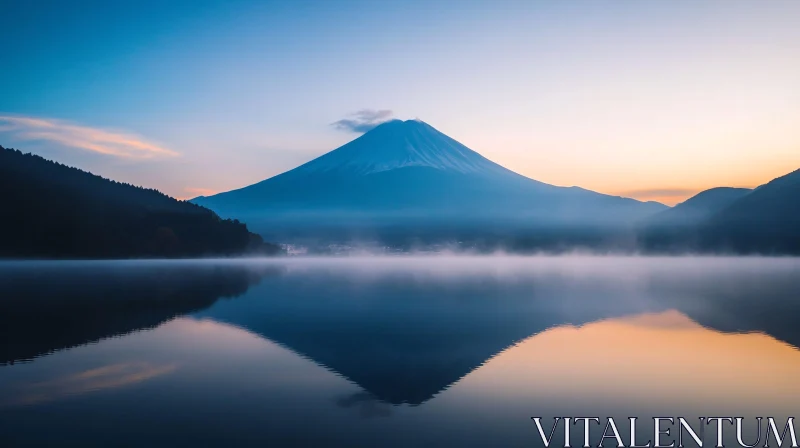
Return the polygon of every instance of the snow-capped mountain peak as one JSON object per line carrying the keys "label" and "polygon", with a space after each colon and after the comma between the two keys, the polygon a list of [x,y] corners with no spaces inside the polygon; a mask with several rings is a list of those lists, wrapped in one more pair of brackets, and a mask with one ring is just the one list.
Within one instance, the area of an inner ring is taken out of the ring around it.
{"label": "snow-capped mountain peak", "polygon": [[419,120],[393,120],[380,125],[354,140],[297,168],[297,170],[308,173],[317,172],[346,172],[364,175],[408,167],[427,167],[449,172],[472,173],[486,171],[496,171],[503,168],[435,129],[431,126]]}

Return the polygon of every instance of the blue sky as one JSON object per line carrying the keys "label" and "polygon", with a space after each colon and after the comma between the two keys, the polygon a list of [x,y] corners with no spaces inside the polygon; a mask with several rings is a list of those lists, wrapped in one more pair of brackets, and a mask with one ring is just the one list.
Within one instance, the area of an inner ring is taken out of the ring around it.
{"label": "blue sky", "polygon": [[577,185],[603,192],[673,202],[699,190],[717,185],[753,186],[800,167],[800,1],[682,1],[545,2],[541,1],[222,1],[0,2],[0,27],[5,37],[0,74],[0,144],[39,154],[119,180],[154,187],[178,197],[237,188],[280,173],[357,137],[330,125],[362,109],[389,110],[397,118],[419,118],[501,164],[530,177],[559,185]]}

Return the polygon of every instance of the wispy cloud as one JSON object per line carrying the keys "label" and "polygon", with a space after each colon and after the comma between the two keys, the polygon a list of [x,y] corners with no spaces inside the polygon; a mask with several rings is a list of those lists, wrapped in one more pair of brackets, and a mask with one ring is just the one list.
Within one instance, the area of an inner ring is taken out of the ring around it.
{"label": "wispy cloud", "polygon": [[112,156],[135,159],[146,159],[160,157],[173,157],[179,154],[132,134],[77,125],[60,120],[53,119],[6,115],[0,115],[0,132],[7,133],[20,140],[41,140],[54,142],[65,146],[82,149]]}
{"label": "wispy cloud", "polygon": [[653,188],[651,189],[642,189],[625,191],[617,193],[622,196],[646,201],[651,200],[658,201],[669,205],[673,205],[699,193],[702,190],[695,188]]}
{"label": "wispy cloud", "polygon": [[184,198],[186,199],[190,199],[194,198],[198,196],[210,196],[215,194],[219,192],[219,190],[204,188],[187,187],[183,190],[191,195],[191,196]]}
{"label": "wispy cloud", "polygon": [[652,189],[647,189],[633,190],[622,193],[624,195],[643,198],[670,197],[674,197],[692,195],[698,193],[698,189],[676,188],[656,188]]}
{"label": "wispy cloud", "polygon": [[389,120],[393,115],[393,110],[383,110],[363,109],[349,115],[350,118],[345,118],[337,121],[332,124],[336,129],[353,132],[362,133],[367,132],[382,123]]}

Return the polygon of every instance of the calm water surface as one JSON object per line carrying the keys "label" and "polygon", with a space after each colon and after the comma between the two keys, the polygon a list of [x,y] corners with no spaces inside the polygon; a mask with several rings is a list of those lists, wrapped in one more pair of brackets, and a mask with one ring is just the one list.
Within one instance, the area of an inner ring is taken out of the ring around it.
{"label": "calm water surface", "polygon": [[615,416],[624,424],[627,416],[769,416],[782,417],[800,415],[800,260],[755,258],[468,257],[370,258],[168,262],[0,262],[0,446],[541,446],[532,416]]}

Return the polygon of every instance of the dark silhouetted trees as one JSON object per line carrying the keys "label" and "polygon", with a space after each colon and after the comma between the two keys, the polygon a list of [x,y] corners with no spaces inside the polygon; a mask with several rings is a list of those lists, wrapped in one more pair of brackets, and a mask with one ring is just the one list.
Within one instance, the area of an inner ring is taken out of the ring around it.
{"label": "dark silhouetted trees", "polygon": [[262,241],[261,237],[248,231],[246,225],[237,221],[223,219],[204,207],[172,198],[157,191],[114,181],[34,155],[0,147],[0,207],[2,214],[0,221],[0,258],[123,258],[223,256],[250,253],[277,254],[281,248]]}

